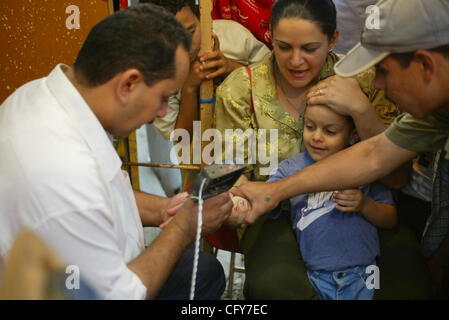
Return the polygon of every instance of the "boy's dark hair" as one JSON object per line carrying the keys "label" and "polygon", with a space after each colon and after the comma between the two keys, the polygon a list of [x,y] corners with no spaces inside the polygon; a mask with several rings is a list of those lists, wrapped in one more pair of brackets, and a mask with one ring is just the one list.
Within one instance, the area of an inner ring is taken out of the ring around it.
{"label": "boy's dark hair", "polygon": [[[346,115],[344,116],[348,124],[351,131],[354,130],[356,130],[356,126],[353,117],[349,115]],[[331,108],[327,106],[328,109],[336,113],[337,113],[336,111]],[[307,103],[304,112],[305,114],[305,111],[309,106]]]}
{"label": "boy's dark hair", "polygon": [[200,16],[199,12],[198,7],[195,3],[195,0],[140,0],[139,3],[149,3],[158,5],[164,8],[169,11],[174,15],[176,15],[180,10],[186,6],[189,6],[193,13],[199,18]]}
{"label": "boy's dark hair", "polygon": [[[406,53],[393,54],[390,55],[399,62],[402,68],[404,68],[404,69],[409,67],[411,62],[413,59],[416,51],[412,52]],[[428,50],[430,51],[437,52],[441,54],[447,59],[449,60],[449,44],[436,48]]]}
{"label": "boy's dark hair", "polygon": [[319,26],[322,32],[328,36],[329,40],[332,39],[335,33],[337,26],[336,20],[337,14],[336,8],[332,0],[278,0],[273,4],[270,22],[271,26],[271,32],[273,32],[282,18],[295,18],[307,20]]}
{"label": "boy's dark hair", "polygon": [[188,31],[169,13],[160,7],[148,4],[139,4],[117,12],[98,23],[89,33],[74,63],[74,70],[78,81],[89,87],[94,87],[105,83],[119,73],[132,68],[136,68],[142,73],[145,83],[150,86],[159,81],[173,77],[175,73],[175,55],[180,44],[188,53],[190,49],[191,37]]}

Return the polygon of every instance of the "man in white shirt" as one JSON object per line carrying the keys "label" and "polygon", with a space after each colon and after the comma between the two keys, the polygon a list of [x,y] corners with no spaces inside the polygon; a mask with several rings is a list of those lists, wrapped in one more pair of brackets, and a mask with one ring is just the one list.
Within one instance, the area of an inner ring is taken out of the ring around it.
{"label": "man in white shirt", "polygon": [[[111,136],[125,136],[142,125],[166,114],[168,97],[178,91],[187,76],[189,65],[190,36],[172,15],[150,5],[137,5],[121,11],[103,20],[91,30],[72,68],[58,64],[47,77],[30,82],[21,87],[0,106],[0,233],[0,255],[3,259],[8,253],[15,236],[25,227],[34,231],[69,264],[78,267],[82,278],[86,280],[102,299],[188,298],[191,274],[183,268],[192,261],[192,255],[184,251],[196,235],[197,205],[181,196],[168,199],[133,191],[126,173],[120,169],[121,162],[112,145]],[[222,267],[216,259],[200,254],[196,297],[206,299],[219,298],[224,289],[224,277]],[[203,212],[203,234],[207,234],[219,228],[231,211],[232,203],[229,194],[225,193],[205,201]],[[155,241],[145,251],[142,225],[157,226],[171,218],[170,222]]]}

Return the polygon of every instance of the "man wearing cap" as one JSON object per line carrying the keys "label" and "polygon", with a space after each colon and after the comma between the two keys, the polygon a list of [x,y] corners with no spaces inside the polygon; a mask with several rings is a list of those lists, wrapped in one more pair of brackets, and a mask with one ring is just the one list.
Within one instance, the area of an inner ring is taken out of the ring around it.
{"label": "man wearing cap", "polygon": [[[375,88],[385,91],[387,96],[404,112],[385,132],[342,151],[299,172],[294,175],[271,184],[253,182],[247,183],[235,189],[235,193],[250,200],[252,207],[247,216],[247,223],[253,223],[262,214],[275,208],[281,201],[300,194],[322,191],[347,189],[370,183],[383,177],[422,152],[444,150],[445,163],[447,168],[449,142],[449,0],[382,0],[377,3],[380,11],[380,29],[364,29],[360,42],[335,67],[336,73],[343,77],[351,77],[371,67],[376,66]],[[443,266],[449,262],[449,238],[446,225],[445,232],[440,230],[440,242],[429,263],[436,286],[441,282]],[[326,87],[320,84],[310,90],[307,99],[309,104],[327,104]],[[445,195],[446,199],[439,197],[438,210],[448,212],[449,208],[443,203],[449,203],[448,190],[443,183],[449,176],[443,174],[438,194]]]}

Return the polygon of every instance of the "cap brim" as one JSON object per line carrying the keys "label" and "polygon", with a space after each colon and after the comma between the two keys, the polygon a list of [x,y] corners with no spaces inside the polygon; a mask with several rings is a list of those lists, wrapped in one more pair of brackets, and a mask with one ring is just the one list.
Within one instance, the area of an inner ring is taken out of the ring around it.
{"label": "cap brim", "polygon": [[334,68],[336,74],[343,77],[351,77],[356,75],[372,67],[381,61],[391,53],[378,51],[364,47],[359,42],[354,48],[350,50],[344,58],[337,62]]}

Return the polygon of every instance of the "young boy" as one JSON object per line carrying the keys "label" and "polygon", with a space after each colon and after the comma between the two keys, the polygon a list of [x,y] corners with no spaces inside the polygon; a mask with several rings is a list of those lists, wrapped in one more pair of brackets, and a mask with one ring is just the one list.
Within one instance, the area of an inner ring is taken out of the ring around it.
{"label": "young boy", "polygon": [[[300,195],[290,199],[292,224],[299,246],[301,254],[307,268],[310,281],[322,299],[372,299],[375,290],[365,284],[367,277],[373,272],[366,268],[375,264],[375,259],[379,252],[379,243],[376,227],[391,228],[396,224],[396,208],[394,207],[391,192],[377,182],[356,189]],[[347,147],[356,134],[352,119],[338,114],[326,106],[308,106],[305,112],[304,140],[306,151],[281,162],[277,170],[267,182],[273,182],[290,175]],[[276,214],[272,212],[271,217],[276,219]]]}

